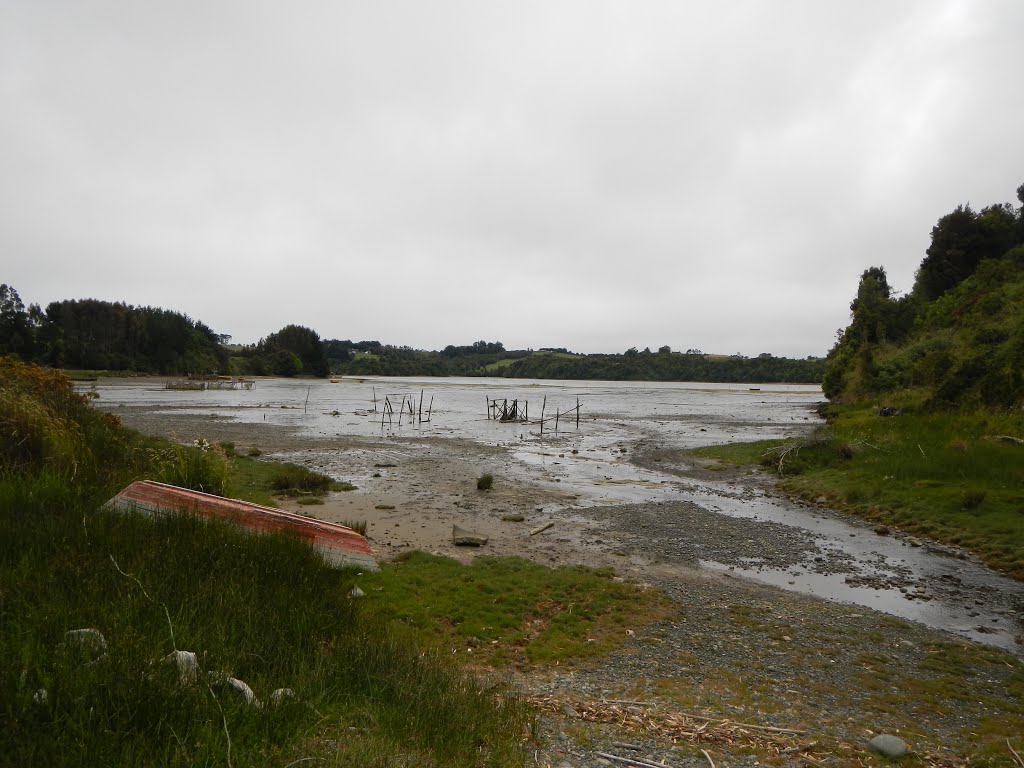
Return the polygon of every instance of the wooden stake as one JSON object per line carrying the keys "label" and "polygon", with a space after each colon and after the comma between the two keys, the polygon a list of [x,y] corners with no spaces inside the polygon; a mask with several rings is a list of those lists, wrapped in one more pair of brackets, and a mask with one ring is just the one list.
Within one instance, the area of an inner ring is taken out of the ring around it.
{"label": "wooden stake", "polygon": [[309,396],[311,387],[307,386],[307,393],[304,405],[304,413],[305,415],[307,409]]}
{"label": "wooden stake", "polygon": [[421,395],[418,406],[418,423],[422,423],[423,419],[422,418],[422,404],[424,391],[425,390],[421,389]]}
{"label": "wooden stake", "polygon": [[375,414],[377,411],[377,401],[375,391],[375,387],[372,387],[374,410]]}
{"label": "wooden stake", "polygon": [[578,430],[579,426],[579,416],[580,406],[579,399],[577,396],[576,415],[576,427]]}
{"label": "wooden stake", "polygon": [[541,431],[541,435],[543,435],[544,427],[544,416],[546,405],[546,394],[543,399],[542,406],[542,410],[540,423]]}

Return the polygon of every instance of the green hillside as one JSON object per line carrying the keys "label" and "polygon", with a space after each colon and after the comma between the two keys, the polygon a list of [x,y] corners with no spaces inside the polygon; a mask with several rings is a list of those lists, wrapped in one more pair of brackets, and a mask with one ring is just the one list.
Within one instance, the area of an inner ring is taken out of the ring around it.
{"label": "green hillside", "polygon": [[[964,205],[940,219],[931,232],[931,244],[917,273],[913,291],[898,298],[889,285],[884,268],[874,266],[864,272],[851,306],[852,318],[828,356],[823,389],[832,402],[849,403],[879,400],[894,406],[925,406],[931,409],[988,407],[1003,408],[1024,405],[1024,208],[1005,203],[989,206],[977,212]],[[1024,184],[1016,192],[1024,205]]]}

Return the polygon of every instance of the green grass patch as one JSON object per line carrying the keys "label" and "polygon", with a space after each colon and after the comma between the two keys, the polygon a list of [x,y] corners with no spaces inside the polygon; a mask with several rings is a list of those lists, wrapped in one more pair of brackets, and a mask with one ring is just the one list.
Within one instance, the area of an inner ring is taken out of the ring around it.
{"label": "green grass patch", "polygon": [[477,479],[476,486],[478,490],[488,490],[492,489],[494,477],[490,474],[484,474]]}
{"label": "green grass patch", "polygon": [[760,463],[765,453],[786,442],[782,440],[763,440],[761,441],[735,443],[694,449],[691,453],[698,457],[712,459],[726,463],[739,465],[756,464]]}
{"label": "green grass patch", "polygon": [[231,458],[229,469],[230,473],[225,495],[273,507],[275,497],[284,496],[309,498],[323,496],[329,491],[351,491],[357,487],[345,481],[335,481],[327,476],[293,464],[259,460],[253,457],[235,454]]}
{"label": "green grass patch", "polygon": [[769,442],[699,449],[696,455],[753,463],[753,458],[771,470],[782,474],[782,489],[806,499],[826,498],[829,504],[869,519],[964,548],[994,567],[1024,580],[1024,446],[1002,437],[1024,438],[1024,414],[1013,412],[973,411],[957,412],[907,412],[891,417],[879,417],[873,408],[832,407],[828,427],[811,438],[773,445]]}
{"label": "green grass patch", "polygon": [[628,637],[628,633],[666,615],[670,609],[667,599],[655,591],[642,591],[613,577],[612,571],[573,567],[547,568],[519,558],[477,558],[468,566],[446,557],[414,552],[391,563],[383,564],[381,573],[362,577],[368,603],[390,620],[405,626],[416,636],[458,653],[470,653],[483,662],[553,662],[605,653]]}
{"label": "green grass patch", "polygon": [[483,369],[489,373],[502,370],[511,366],[516,362],[516,358],[505,358],[485,365]]}

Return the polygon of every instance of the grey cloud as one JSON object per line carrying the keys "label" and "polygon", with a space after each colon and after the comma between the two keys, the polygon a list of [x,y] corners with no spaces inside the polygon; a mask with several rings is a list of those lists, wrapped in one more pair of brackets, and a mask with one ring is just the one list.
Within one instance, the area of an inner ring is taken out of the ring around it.
{"label": "grey cloud", "polygon": [[586,352],[665,344],[731,353],[824,354],[842,325],[861,270],[882,263],[897,286],[908,290],[934,220],[961,202],[985,204],[1011,198],[1021,180],[1016,148],[1024,125],[1024,104],[1009,95],[1023,59],[1015,31],[1024,28],[1024,6],[1011,0],[839,4],[794,0],[777,3],[307,3],[43,4],[23,0],[0,8],[0,237],[6,280],[31,302],[90,296],[178,308],[243,341],[253,341],[291,321],[310,325],[327,337],[372,338],[430,348],[487,337],[514,346],[566,346]]}

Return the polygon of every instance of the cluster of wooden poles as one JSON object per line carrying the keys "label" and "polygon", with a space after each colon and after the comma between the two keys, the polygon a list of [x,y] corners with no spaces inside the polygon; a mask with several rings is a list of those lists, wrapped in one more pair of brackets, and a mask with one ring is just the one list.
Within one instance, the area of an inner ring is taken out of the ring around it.
{"label": "cluster of wooden poles", "polygon": [[[489,420],[524,422],[529,423],[528,412],[528,401],[524,401],[521,405],[516,398],[509,403],[508,398],[500,400],[487,398],[486,414]],[[577,397],[576,406],[564,412],[557,410],[554,416],[545,417],[546,405],[546,395],[542,403],[541,416],[539,422],[541,435],[544,431],[544,426],[546,422],[554,421],[556,434],[559,428],[560,419],[569,417],[575,413],[575,425],[578,430],[581,405]]]}
{"label": "cluster of wooden poles", "polygon": [[[385,395],[382,406],[378,409],[378,401],[375,388],[372,389],[373,395],[374,412],[381,411],[381,427],[394,428],[397,413],[397,427],[401,427],[403,418],[408,417],[410,423],[422,424],[431,422],[433,396],[431,397],[425,415],[423,409],[425,390],[421,390],[419,400],[412,394],[402,394],[399,402],[399,394]],[[486,414],[488,419],[503,422],[519,422],[530,423],[528,413],[528,401],[487,398]],[[558,432],[561,420],[575,416],[575,428],[579,428],[581,405],[578,397],[574,407],[564,411],[556,409],[554,416],[546,416],[546,395],[542,403],[540,420],[533,422],[540,425],[540,434],[544,434],[545,423],[554,422],[554,431]]]}
{"label": "cluster of wooden poles", "polygon": [[[422,390],[418,402],[413,395],[403,394],[400,404],[397,410],[398,418],[397,426],[401,427],[403,417],[408,414],[410,421],[418,424],[429,423],[431,419],[433,396],[431,397],[426,414],[424,415],[422,406],[424,397],[424,390]],[[382,416],[381,425],[382,430],[386,420],[389,428],[393,427],[393,421],[396,410],[391,398],[395,398],[396,402],[399,395],[385,395],[381,412]],[[378,403],[374,387],[373,392],[374,412],[378,411]]]}

